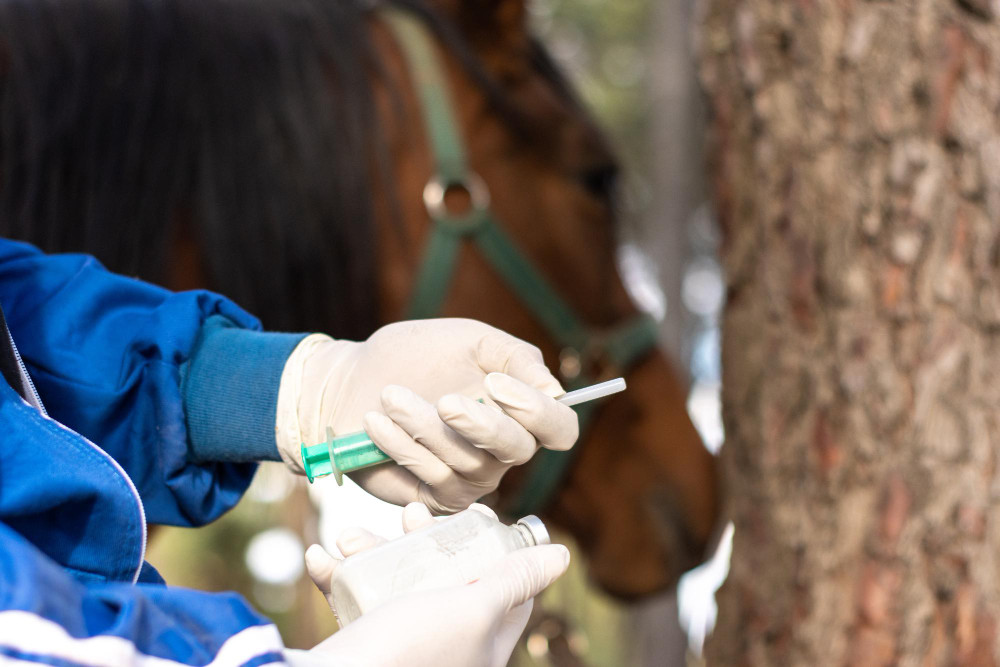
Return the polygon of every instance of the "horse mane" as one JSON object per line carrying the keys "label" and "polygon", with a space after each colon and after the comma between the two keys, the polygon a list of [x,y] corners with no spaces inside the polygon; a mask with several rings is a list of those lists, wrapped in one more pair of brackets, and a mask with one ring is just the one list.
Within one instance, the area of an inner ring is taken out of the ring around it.
{"label": "horse mane", "polygon": [[[30,241],[49,251],[80,251],[94,254],[113,270],[157,282],[166,281],[168,252],[185,228],[199,242],[210,284],[259,316],[270,330],[323,330],[341,337],[365,337],[376,327],[375,240],[371,196],[386,157],[378,135],[371,80],[382,69],[365,24],[371,3],[357,0],[0,0],[0,235]],[[485,91],[490,102],[518,130],[519,117],[458,32],[417,0],[390,0],[422,16]]]}

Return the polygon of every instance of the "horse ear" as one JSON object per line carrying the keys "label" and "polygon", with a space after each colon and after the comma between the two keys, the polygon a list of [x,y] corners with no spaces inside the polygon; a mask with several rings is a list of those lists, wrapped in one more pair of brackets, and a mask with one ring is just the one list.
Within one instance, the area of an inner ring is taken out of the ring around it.
{"label": "horse ear", "polygon": [[514,40],[524,39],[528,33],[526,0],[438,0],[435,4],[446,14],[458,22],[465,34],[489,41],[496,41],[504,43]]}
{"label": "horse ear", "polygon": [[521,36],[525,35],[527,31],[527,15],[526,0],[480,0],[479,4],[488,5],[494,19],[494,25],[501,30],[503,35],[508,37]]}

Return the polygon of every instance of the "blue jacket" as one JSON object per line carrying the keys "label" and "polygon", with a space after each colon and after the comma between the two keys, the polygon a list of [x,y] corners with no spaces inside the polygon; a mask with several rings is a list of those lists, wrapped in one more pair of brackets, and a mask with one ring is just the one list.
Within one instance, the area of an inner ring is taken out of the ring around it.
{"label": "blue jacket", "polygon": [[258,322],[225,299],[203,291],[176,293],[107,272],[92,258],[80,255],[45,255],[25,244],[0,239],[0,301],[10,332],[48,415],[34,406],[0,376],[0,656],[62,666],[156,662],[157,657],[187,665],[222,664],[262,665],[282,661],[282,644],[275,627],[235,594],[212,594],[166,587],[144,560],[147,522],[199,526],[218,517],[238,501],[254,473],[253,460],[277,458],[273,436],[274,409],[281,368],[301,335],[260,333]]}

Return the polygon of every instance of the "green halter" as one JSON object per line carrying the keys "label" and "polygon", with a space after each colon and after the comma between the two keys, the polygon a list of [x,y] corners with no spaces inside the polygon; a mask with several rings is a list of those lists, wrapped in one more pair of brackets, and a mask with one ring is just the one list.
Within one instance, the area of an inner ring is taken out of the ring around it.
{"label": "green halter", "polygon": [[[475,245],[488,262],[563,351],[560,358],[575,360],[577,369],[581,358],[601,358],[622,373],[657,345],[657,324],[645,313],[607,331],[597,332],[586,326],[508,237],[491,213],[489,191],[480,177],[468,168],[464,150],[450,106],[447,83],[429,32],[418,18],[399,9],[385,8],[380,13],[394,33],[407,58],[421,104],[436,171],[424,189],[423,199],[433,226],[406,316],[411,319],[437,317],[450,285],[460,244],[467,240]],[[568,452],[541,450],[533,458],[523,488],[506,509],[513,515],[537,513],[548,503],[570,465],[573,449]],[[468,212],[453,216],[444,205],[445,192],[453,188],[466,190],[472,203]],[[578,414],[582,434],[593,413],[593,402],[574,407]],[[596,380],[578,372],[567,384],[569,389],[590,384]]]}

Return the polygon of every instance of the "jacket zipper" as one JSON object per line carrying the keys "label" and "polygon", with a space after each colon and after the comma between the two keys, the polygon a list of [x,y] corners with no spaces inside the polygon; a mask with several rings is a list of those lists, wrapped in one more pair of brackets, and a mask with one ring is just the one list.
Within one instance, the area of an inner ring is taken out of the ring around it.
{"label": "jacket zipper", "polygon": [[8,337],[15,359],[18,364],[22,379],[29,389],[34,400],[34,405],[44,416],[48,416],[40,397],[28,373],[25,365],[20,355],[12,336],[8,330]]}
{"label": "jacket zipper", "polygon": [[132,584],[137,582],[144,562],[147,545],[147,533],[146,516],[141,498],[131,478],[114,458],[90,440],[48,416],[24,363],[20,356],[12,336],[8,330],[8,338],[24,381],[27,385],[35,402],[35,406],[44,417],[72,435],[82,439],[108,461],[126,482],[135,500],[139,510],[141,533],[141,548],[139,561],[132,578]]}
{"label": "jacket zipper", "polygon": [[57,426],[75,437],[79,437],[108,461],[126,482],[136,502],[140,516],[141,538],[141,549],[137,565],[132,577],[132,584],[137,583],[140,574],[144,563],[148,537],[146,516],[141,498],[133,482],[126,472],[117,461],[101,448],[84,436],[70,429],[56,420],[46,417]]}

